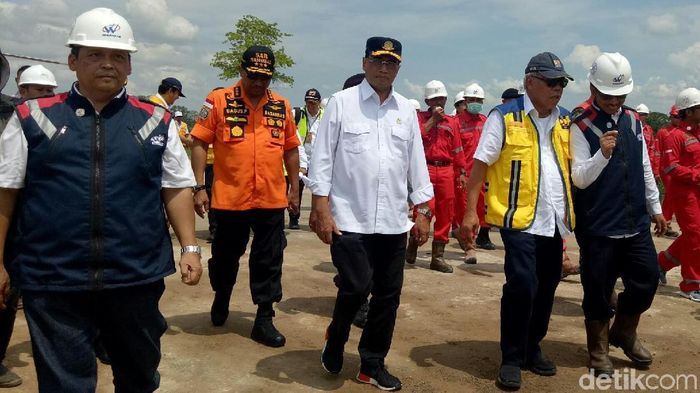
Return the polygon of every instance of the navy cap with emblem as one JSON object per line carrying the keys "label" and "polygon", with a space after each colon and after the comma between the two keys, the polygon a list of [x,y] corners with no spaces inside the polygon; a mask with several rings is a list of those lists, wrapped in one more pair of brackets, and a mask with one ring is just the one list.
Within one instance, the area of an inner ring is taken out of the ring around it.
{"label": "navy cap with emblem", "polygon": [[378,57],[384,55],[388,55],[393,57],[400,61],[401,61],[402,45],[398,40],[386,37],[371,37],[366,41],[365,57]]}
{"label": "navy cap with emblem", "polygon": [[263,46],[251,46],[242,54],[242,67],[249,73],[268,76],[272,76],[274,71],[275,59],[274,53],[269,47]]}
{"label": "navy cap with emblem", "polygon": [[307,101],[311,100],[314,101],[321,101],[321,96],[318,90],[314,88],[312,88],[306,91],[304,100]]}
{"label": "navy cap with emblem", "polygon": [[167,77],[161,81],[161,85],[172,87],[178,90],[181,97],[186,97],[183,93],[182,83],[177,79],[173,77]]}
{"label": "navy cap with emblem", "polygon": [[557,56],[550,52],[544,52],[538,54],[531,58],[525,70],[525,74],[532,73],[537,73],[548,79],[566,78],[572,81],[574,80],[564,69],[563,63],[561,61]]}

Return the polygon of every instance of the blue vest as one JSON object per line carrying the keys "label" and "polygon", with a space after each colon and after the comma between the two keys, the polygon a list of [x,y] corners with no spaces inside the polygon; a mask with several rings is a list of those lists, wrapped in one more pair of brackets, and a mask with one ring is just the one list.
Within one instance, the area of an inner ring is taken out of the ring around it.
{"label": "blue vest", "polygon": [[71,92],[36,100],[30,100],[18,106],[17,111],[28,146],[27,172],[23,194],[16,207],[16,241],[10,269],[14,282],[20,289],[59,291],[94,290],[144,284],[158,280],[175,271],[171,242],[165,219],[161,190],[162,158],[167,143],[170,114],[162,108],[143,102],[123,92],[97,114],[88,100],[76,92],[74,88]]}
{"label": "blue vest", "polygon": [[643,128],[636,112],[624,106],[617,122],[608,114],[592,105],[574,120],[583,133],[590,146],[590,155],[594,155],[600,148],[599,138],[606,132],[614,129],[618,130],[617,142],[608,164],[595,181],[585,189],[574,188],[574,206],[577,219],[577,232],[596,236],[610,236],[630,234],[649,230],[650,220],[647,210],[643,162]]}

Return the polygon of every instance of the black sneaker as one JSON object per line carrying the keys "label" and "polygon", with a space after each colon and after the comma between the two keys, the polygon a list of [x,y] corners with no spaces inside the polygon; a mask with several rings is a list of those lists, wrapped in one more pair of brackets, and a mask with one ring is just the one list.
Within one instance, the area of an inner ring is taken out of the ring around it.
{"label": "black sneaker", "polygon": [[293,230],[297,230],[300,229],[298,218],[296,219],[291,219],[290,217],[289,229]]}
{"label": "black sneaker", "polygon": [[530,371],[538,375],[543,376],[554,376],[557,371],[556,365],[552,361],[547,358],[540,352],[540,353],[528,361],[525,368]]}
{"label": "black sneaker", "polygon": [[370,384],[384,391],[397,391],[401,389],[402,385],[399,379],[388,372],[384,366],[382,366],[374,370],[364,369],[361,365],[360,371],[357,376],[357,380],[362,383]]}
{"label": "black sneaker", "polygon": [[477,247],[486,250],[494,250],[496,249],[496,245],[488,238],[481,238],[477,236],[475,243]]}
{"label": "black sneaker", "polygon": [[342,369],[343,363],[343,356],[344,348],[336,348],[333,346],[329,346],[329,332],[327,328],[325,336],[325,343],[321,355],[321,364],[325,371],[331,374],[339,374]]}
{"label": "black sneaker", "polygon": [[356,314],[353,321],[353,325],[354,325],[359,328],[364,328],[366,324],[369,308],[369,303],[366,299]]}
{"label": "black sneaker", "polygon": [[499,388],[506,390],[518,390],[521,385],[521,372],[520,367],[512,365],[501,365],[497,378],[496,383]]}

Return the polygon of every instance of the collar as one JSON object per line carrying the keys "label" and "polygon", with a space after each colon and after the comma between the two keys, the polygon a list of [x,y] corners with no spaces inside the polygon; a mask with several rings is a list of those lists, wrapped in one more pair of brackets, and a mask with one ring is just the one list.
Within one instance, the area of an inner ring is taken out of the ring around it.
{"label": "collar", "polygon": [[[534,111],[536,115],[538,115],[538,113],[531,101],[527,92],[523,95],[524,105],[524,110],[526,114],[530,114],[533,110]],[[560,114],[559,106],[557,105],[552,111],[549,117],[554,116],[554,118],[559,118]],[[539,117],[539,116],[535,116],[535,117]]]}
{"label": "collar", "polygon": [[[123,103],[127,101],[128,95],[125,88],[123,86],[120,91],[111,99],[110,103],[103,108],[103,112],[105,112],[111,107],[116,104]],[[77,98],[79,100],[83,100],[90,104],[90,109],[94,111],[94,104],[85,96],[79,91],[78,87],[78,83],[76,80],[73,84],[69,93],[69,97]]]}
{"label": "collar", "polygon": [[[374,95],[379,103],[379,97],[374,89],[368,82],[366,78],[359,84],[360,97],[363,102],[367,100]],[[384,104],[386,104],[392,100],[395,100],[395,92],[392,85],[391,91]]]}

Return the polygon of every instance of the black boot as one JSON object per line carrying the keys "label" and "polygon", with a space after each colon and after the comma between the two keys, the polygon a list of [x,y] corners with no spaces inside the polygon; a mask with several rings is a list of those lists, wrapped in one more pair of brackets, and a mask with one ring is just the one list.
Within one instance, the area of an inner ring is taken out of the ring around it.
{"label": "black boot", "polygon": [[228,317],[229,313],[229,308],[230,298],[232,293],[232,289],[230,290],[220,290],[215,292],[215,296],[211,308],[210,315],[213,326],[222,326],[226,321]]}
{"label": "black boot", "polygon": [[271,321],[275,314],[271,304],[259,304],[253,328],[251,332],[251,338],[255,341],[270,347],[281,347],[285,345],[286,339],[275,327]]}
{"label": "black boot", "polygon": [[489,227],[481,227],[475,241],[477,247],[482,249],[489,250],[495,250],[496,248],[495,244],[490,240],[489,231]]}

